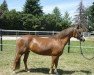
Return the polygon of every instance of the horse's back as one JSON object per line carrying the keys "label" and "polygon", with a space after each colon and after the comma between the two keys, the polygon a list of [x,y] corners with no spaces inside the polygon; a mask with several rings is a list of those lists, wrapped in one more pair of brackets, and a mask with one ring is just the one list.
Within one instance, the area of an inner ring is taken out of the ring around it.
{"label": "horse's back", "polygon": [[36,37],[32,35],[25,35],[17,39],[17,41],[21,41],[21,40],[25,41],[29,41],[33,39],[32,38]]}

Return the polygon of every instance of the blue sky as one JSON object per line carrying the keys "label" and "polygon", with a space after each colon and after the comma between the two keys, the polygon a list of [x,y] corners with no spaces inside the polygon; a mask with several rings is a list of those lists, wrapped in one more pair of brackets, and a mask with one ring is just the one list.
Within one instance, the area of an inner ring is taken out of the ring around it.
{"label": "blue sky", "polygon": [[[76,12],[77,7],[78,9],[79,2],[82,0],[40,0],[40,5],[44,7],[42,9],[44,13],[51,13],[54,8],[57,7],[59,8],[62,15],[63,15],[65,11],[68,11],[71,17],[72,16],[73,17]],[[8,5],[9,10],[14,9],[16,9],[18,11],[22,11],[23,10],[23,6],[24,6],[26,0],[6,0]],[[91,5],[92,5],[92,4],[94,1],[94,0],[83,0],[83,3],[85,7],[87,7]],[[3,1],[4,0],[0,0],[0,5]]]}

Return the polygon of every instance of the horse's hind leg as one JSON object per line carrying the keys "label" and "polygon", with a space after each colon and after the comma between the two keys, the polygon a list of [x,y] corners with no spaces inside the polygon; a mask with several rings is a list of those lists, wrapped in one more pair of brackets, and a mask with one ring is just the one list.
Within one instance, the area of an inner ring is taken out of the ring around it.
{"label": "horse's hind leg", "polygon": [[24,59],[23,59],[25,67],[25,70],[29,72],[28,69],[27,64],[27,60],[29,55],[29,51],[24,54]]}
{"label": "horse's hind leg", "polygon": [[18,52],[14,61],[13,69],[15,72],[15,70],[20,68],[20,62],[22,54]]}

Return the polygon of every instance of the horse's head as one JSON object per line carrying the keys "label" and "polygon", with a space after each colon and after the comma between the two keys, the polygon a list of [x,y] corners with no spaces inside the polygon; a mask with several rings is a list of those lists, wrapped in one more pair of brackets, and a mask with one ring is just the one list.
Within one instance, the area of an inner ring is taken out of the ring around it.
{"label": "horse's head", "polygon": [[83,29],[78,26],[74,29],[73,33],[73,37],[78,39],[79,40],[84,42],[85,41],[85,37],[84,39],[82,32],[83,32]]}

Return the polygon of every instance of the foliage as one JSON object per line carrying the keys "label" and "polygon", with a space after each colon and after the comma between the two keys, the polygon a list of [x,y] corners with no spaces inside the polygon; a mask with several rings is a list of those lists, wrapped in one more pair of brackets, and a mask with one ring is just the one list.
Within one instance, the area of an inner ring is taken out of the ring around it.
{"label": "foliage", "polygon": [[54,14],[59,20],[61,18],[61,14],[60,11],[58,7],[56,7],[53,9],[53,13],[51,14]]}
{"label": "foliage", "polygon": [[41,28],[42,26],[44,30],[55,31],[61,31],[61,30],[66,28],[70,26],[71,25],[71,21],[68,13],[67,11],[67,15],[66,13],[62,19],[62,17],[58,7],[55,7],[53,10],[52,14],[47,14],[42,17],[41,26]]}
{"label": "foliage", "polygon": [[15,11],[17,10],[10,10],[12,11],[8,11],[4,12],[0,19],[1,19],[1,25],[2,27],[0,28],[7,29],[13,29],[11,30],[19,29],[23,29],[22,25],[21,14],[17,12]]}
{"label": "foliage", "polygon": [[88,8],[87,9],[86,13],[88,17],[88,21],[89,31],[94,31],[94,3]]}
{"label": "foliage", "polygon": [[58,8],[56,6],[55,9],[54,9],[52,14],[45,14],[45,15],[41,17],[41,28],[42,30],[55,31],[60,31],[70,26],[71,25],[71,21],[68,13],[64,15],[63,19],[61,15],[61,14]]}
{"label": "foliage", "polygon": [[24,6],[24,10],[23,8],[24,11],[23,12],[27,14],[31,14],[35,16],[38,15],[42,15],[43,13],[42,8],[39,3],[39,0],[26,0],[26,2]]}
{"label": "foliage", "polygon": [[44,29],[45,30],[52,31],[56,30],[54,31],[59,30],[60,30],[60,26],[59,28],[60,24],[60,20],[59,22],[57,18],[56,20],[56,16],[52,14],[46,14],[48,15],[44,15],[43,19],[44,18],[43,20],[42,18],[41,25]]}
{"label": "foliage", "polygon": [[60,31],[70,26],[71,24],[71,20],[69,16],[68,12],[65,12],[65,15],[63,16],[62,17],[59,9],[60,8],[56,7],[54,8],[52,13],[50,14],[43,14],[43,10],[42,12],[41,7],[39,4],[39,0],[27,0],[25,4],[23,12],[17,12],[15,9],[10,11],[6,11],[1,15],[0,20],[0,28],[6,29],[17,30],[24,30],[22,29],[27,30],[35,30],[50,31]]}
{"label": "foliage", "polygon": [[71,26],[72,23],[71,18],[70,16],[69,18],[69,13],[66,11],[63,17],[63,19],[62,24],[64,28],[69,28],[67,27]]}
{"label": "foliage", "polygon": [[68,12],[65,14],[64,18],[62,18],[61,14],[58,8],[56,8],[54,9],[52,14],[45,14],[41,16],[35,16],[31,14],[23,14],[22,20],[23,22],[23,26],[25,30],[40,30],[45,31],[43,30],[48,31],[59,31],[68,27],[71,25],[71,20],[70,20]]}
{"label": "foliage", "polygon": [[83,28],[84,31],[87,31],[87,16],[85,15],[85,11],[86,11],[82,1],[81,1],[77,10],[78,13],[76,14],[75,19],[75,24],[81,26],[79,27]]}
{"label": "foliage", "polygon": [[38,17],[34,16],[31,14],[23,14],[22,20],[23,22],[23,26],[25,30],[39,30],[40,29],[39,26],[41,24],[40,21]]}
{"label": "foliage", "polygon": [[5,12],[3,11],[8,11],[8,6],[6,2],[6,0],[4,0],[0,7],[0,11]]}

